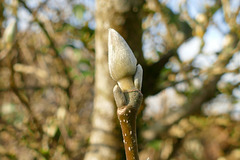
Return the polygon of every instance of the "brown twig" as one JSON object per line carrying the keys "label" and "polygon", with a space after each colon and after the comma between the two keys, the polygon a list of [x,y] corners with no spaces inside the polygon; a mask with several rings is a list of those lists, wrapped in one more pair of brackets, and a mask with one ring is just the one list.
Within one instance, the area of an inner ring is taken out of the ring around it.
{"label": "brown twig", "polygon": [[[60,61],[64,69],[64,73],[68,81],[68,87],[64,89],[68,97],[67,108],[69,108],[70,104],[70,98],[72,97],[71,93],[71,89],[72,87],[73,81],[71,77],[69,70],[68,72],[68,67],[66,63],[62,57],[61,57],[60,53],[57,48],[53,38],[51,37],[44,24],[36,17],[37,12],[32,11],[26,4],[23,0],[19,0],[19,1],[33,16],[34,20],[39,26],[42,30],[45,35],[49,41],[50,42],[50,46],[53,50],[55,54],[55,55]],[[61,135],[63,139],[65,146],[65,150],[67,155],[70,157],[70,152],[67,138],[68,139],[67,135],[66,130],[63,130],[63,127],[60,127]],[[61,125],[64,126],[64,124]]]}
{"label": "brown twig", "polygon": [[[39,26],[42,30],[49,41],[50,42],[50,46],[53,50],[55,54],[56,57],[58,57],[61,63],[64,68],[64,73],[67,78],[67,79],[69,83],[68,87],[66,88],[66,92],[69,98],[71,97],[71,88],[73,83],[72,79],[68,70],[68,67],[64,60],[60,55],[60,53],[57,48],[53,39],[48,32],[44,24],[45,23],[42,23],[36,16],[32,16],[34,17],[34,20]],[[26,4],[23,0],[19,0],[19,1],[31,14],[35,14]]]}
{"label": "brown twig", "polygon": [[14,57],[11,61],[11,65],[10,67],[11,73],[10,80],[11,84],[11,88],[14,93],[18,98],[21,102],[26,108],[29,113],[30,119],[32,119],[32,120],[34,124],[33,126],[34,126],[37,128],[32,130],[37,130],[39,133],[41,138],[43,134],[43,131],[40,123],[33,112],[31,108],[31,106],[29,102],[29,100],[27,96],[21,93],[20,92],[17,88],[17,86],[15,82],[14,76],[15,72],[13,68],[15,58],[14,60]]}
{"label": "brown twig", "polygon": [[[171,126],[177,123],[182,119],[188,117],[193,114],[199,112],[201,109],[202,104],[210,100],[216,96],[215,92],[216,92],[217,88],[217,84],[224,73],[222,71],[228,63],[234,54],[239,50],[240,46],[240,42],[239,42],[234,46],[232,46],[232,49],[226,49],[219,55],[218,60],[214,63],[213,67],[209,69],[208,74],[208,79],[205,80],[202,89],[198,91],[194,94],[193,95],[190,101],[184,105],[184,106],[177,110],[168,114],[162,118],[160,122],[155,123],[151,128],[155,135],[149,139],[155,138],[156,135],[158,135],[162,134],[168,130]],[[220,72],[215,73],[214,69],[217,69],[215,68],[219,68]]]}
{"label": "brown twig", "polygon": [[[59,88],[63,90],[65,90],[65,88],[60,85],[55,84],[57,85],[48,84],[50,85],[46,85],[40,86],[41,85],[37,86],[39,85],[33,86],[29,86],[17,87],[16,85],[16,89],[19,90],[26,90],[24,91],[29,90],[39,90],[49,88],[56,88],[54,87]],[[5,88],[0,88],[0,92],[7,92],[12,90],[12,88],[7,87]]]}
{"label": "brown twig", "polygon": [[128,160],[139,160],[138,153],[137,137],[136,132],[136,121],[138,110],[141,104],[143,97],[142,93],[138,90],[126,92],[122,92],[120,88],[117,84],[114,88],[114,95],[116,103],[118,108],[117,111],[118,119],[119,119],[122,131],[124,146],[127,159]]}

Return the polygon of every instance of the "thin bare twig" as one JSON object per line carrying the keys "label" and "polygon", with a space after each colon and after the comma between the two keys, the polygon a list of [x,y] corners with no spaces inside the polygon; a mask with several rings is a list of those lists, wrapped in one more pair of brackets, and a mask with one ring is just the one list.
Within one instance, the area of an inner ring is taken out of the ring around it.
{"label": "thin bare twig", "polygon": [[[35,22],[37,23],[42,30],[49,41],[50,42],[50,46],[53,50],[55,54],[56,57],[58,57],[61,63],[64,68],[64,72],[66,77],[67,77],[69,84],[67,88],[66,87],[66,92],[70,100],[71,96],[71,88],[73,83],[72,79],[68,70],[68,67],[64,60],[61,56],[60,53],[57,48],[53,39],[48,32],[44,24],[44,23],[41,22],[37,17],[33,15],[33,12],[26,4],[23,0],[19,0],[22,5],[32,14]],[[69,103],[68,104],[69,106]]]}
{"label": "thin bare twig", "polygon": [[[51,85],[36,86],[30,86],[16,87],[17,90],[39,90],[49,88],[54,88],[55,87],[65,90],[65,88],[59,85],[53,85],[49,84]],[[7,92],[12,90],[12,88],[7,87],[5,88],[0,88],[0,92]]]}
{"label": "thin bare twig", "polygon": [[10,80],[11,84],[11,88],[12,90],[21,102],[26,108],[29,113],[30,119],[32,119],[34,124],[33,126],[35,126],[40,135],[41,138],[43,134],[43,132],[42,127],[40,123],[33,112],[31,108],[31,106],[29,102],[29,100],[26,95],[25,95],[22,93],[20,93],[15,82],[14,76],[15,72],[13,68],[14,62],[14,57],[11,61],[11,65],[10,67],[11,73]]}
{"label": "thin bare twig", "polygon": [[140,107],[143,97],[143,96],[139,90],[126,92],[122,92],[120,88],[116,85],[114,89],[114,95],[117,106],[117,111],[118,119],[119,119],[122,131],[124,146],[127,159],[128,160],[139,160],[138,152],[138,148],[136,130],[136,121],[138,110]]}
{"label": "thin bare twig", "polygon": [[213,68],[209,70],[208,75],[208,79],[206,80],[205,81],[203,86],[201,90],[200,90],[195,94],[193,96],[190,101],[178,110],[175,111],[170,113],[163,117],[163,119],[159,122],[155,123],[151,128],[152,131],[154,131],[155,136],[163,133],[167,130],[173,125],[179,122],[180,120],[200,111],[202,104],[210,100],[214,97],[215,97],[215,92],[217,88],[217,83],[220,79],[224,72],[220,72],[214,73],[214,68],[224,68],[232,57],[240,48],[240,42],[238,42],[238,44],[230,50],[224,50],[223,52],[215,63]]}

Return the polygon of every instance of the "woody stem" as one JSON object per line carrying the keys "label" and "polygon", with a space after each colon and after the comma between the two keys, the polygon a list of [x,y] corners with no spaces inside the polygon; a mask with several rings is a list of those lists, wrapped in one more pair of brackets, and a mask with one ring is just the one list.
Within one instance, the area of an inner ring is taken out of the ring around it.
{"label": "woody stem", "polygon": [[117,112],[121,127],[122,131],[124,146],[127,160],[139,160],[138,153],[137,137],[136,132],[136,121],[138,109],[141,103],[142,97],[141,98],[142,94],[138,91],[132,91],[130,92],[124,92],[124,94],[127,99],[129,105],[123,106],[118,108]]}

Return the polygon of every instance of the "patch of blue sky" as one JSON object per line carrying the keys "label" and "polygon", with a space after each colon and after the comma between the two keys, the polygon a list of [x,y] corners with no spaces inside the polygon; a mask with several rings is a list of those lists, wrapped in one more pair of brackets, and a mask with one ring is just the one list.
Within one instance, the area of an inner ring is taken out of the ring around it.
{"label": "patch of blue sky", "polygon": [[232,92],[235,97],[240,100],[240,85],[239,87],[234,89],[233,92]]}
{"label": "patch of blue sky", "polygon": [[205,7],[207,6],[211,6],[215,5],[216,1],[217,0],[187,0],[187,6],[188,12],[190,16],[190,17],[195,18],[199,13],[203,13],[207,10],[206,9]]}
{"label": "patch of blue sky", "polygon": [[234,105],[234,108],[231,113],[232,117],[236,120],[240,120],[240,87],[236,88],[233,90],[233,96],[236,97],[237,100]]}
{"label": "patch of blue sky", "polygon": [[204,69],[211,67],[216,60],[217,59],[217,55],[215,54],[208,55],[201,54],[197,55],[197,56],[193,62],[193,66],[197,68]]}
{"label": "patch of blue sky", "polygon": [[[236,12],[238,8],[239,6],[240,8],[240,0],[232,0],[230,1],[231,11]],[[237,20],[236,20],[239,25],[240,23],[240,13],[238,13]]]}
{"label": "patch of blue sky", "polygon": [[215,98],[209,102],[205,105],[204,112],[208,115],[217,115],[231,112],[232,111],[234,106],[233,105],[231,102],[231,101],[230,97],[224,94],[221,94],[219,95]]}
{"label": "patch of blue sky", "polygon": [[96,27],[96,23],[94,18],[93,20],[89,21],[88,25],[90,29],[94,30]]}
{"label": "patch of blue sky", "polygon": [[7,20],[3,22],[2,27],[5,28],[11,23],[11,20],[12,22],[15,18],[12,16],[10,16],[10,18],[9,16]]}
{"label": "patch of blue sky", "polygon": [[67,18],[66,21],[68,23],[75,27],[79,28],[80,29],[83,25],[83,20],[78,19],[73,13],[72,15]]}
{"label": "patch of blue sky", "polygon": [[92,13],[86,12],[83,14],[83,18],[81,19],[77,18],[74,14],[71,14],[66,21],[68,23],[74,26],[75,27],[79,28],[80,29],[83,25],[84,27],[84,23],[88,21],[91,23],[88,23],[88,25],[91,29],[95,29],[95,22],[91,14]]}
{"label": "patch of blue sky", "polygon": [[[95,0],[73,0],[72,3],[72,4],[76,5],[78,4],[82,4],[86,7],[86,11],[84,12],[82,20],[77,19],[79,20],[77,21],[81,21],[81,23],[88,21],[88,24],[89,28],[94,29],[96,28],[94,13],[95,11]],[[71,18],[69,19],[73,18],[73,21],[70,21],[70,23],[73,22],[72,24],[74,25],[78,25],[80,24],[75,22],[76,19],[72,16],[68,17]]]}
{"label": "patch of blue sky", "polygon": [[195,59],[193,63],[194,66],[200,68],[206,68],[211,66],[216,60],[217,59],[216,52],[218,52],[222,50],[224,36],[216,27],[211,25],[212,26],[209,26],[205,34],[203,40],[204,38],[205,45],[203,48],[203,54],[200,54],[198,55],[201,43],[201,42],[200,38],[196,37],[195,37],[184,43],[179,47],[178,52],[179,56],[182,61],[188,61],[195,58]]}
{"label": "patch of blue sky", "polygon": [[205,46],[203,48],[203,53],[206,54],[211,54],[221,51],[223,47],[223,41],[224,37],[223,33],[220,32],[215,26],[211,25],[207,28],[207,30],[203,38],[205,43]]}
{"label": "patch of blue sky", "polygon": [[[72,9],[73,10],[71,5],[68,4],[68,1],[64,0],[48,0],[48,3],[47,4],[50,9],[61,11],[60,14],[61,18],[66,21],[67,21],[69,17],[72,13]],[[46,10],[45,11],[46,13]]]}
{"label": "patch of blue sky", "polygon": [[[193,18],[199,13],[203,13],[205,10],[204,6],[213,6],[215,4],[215,0],[188,0],[186,1],[188,10],[191,17]],[[179,13],[180,11],[180,7],[184,7],[185,0],[169,0],[166,5],[175,13]]]}
{"label": "patch of blue sky", "polygon": [[[207,30],[204,36],[204,40],[205,44],[202,54],[198,54],[200,49],[201,41],[199,37],[194,37],[180,46],[178,50],[179,57],[183,61],[187,61],[195,58],[192,65],[198,68],[205,69],[211,67],[214,63],[218,57],[216,53],[222,50],[223,41],[225,34],[229,33],[229,28],[224,19],[223,11],[220,9],[213,15],[213,22],[218,26],[210,25]],[[208,106],[208,111],[214,113],[212,112],[219,113],[226,113],[231,111],[235,112],[234,117],[240,119],[240,102],[233,104],[225,95],[221,95],[217,97],[219,98],[213,100],[211,106]],[[207,5],[211,6],[215,4],[215,0],[204,0],[206,1],[198,0],[187,0],[187,4],[189,15],[194,18],[200,13],[206,12],[204,6]],[[152,114],[154,114],[160,109],[158,100],[161,99],[156,97],[158,96],[148,97],[148,108],[154,109]],[[237,83],[240,79],[239,75],[227,74],[226,73],[220,81]],[[169,0],[167,5],[174,13],[178,13],[179,9],[178,5],[180,0]],[[229,68],[234,68],[239,67],[240,63],[240,57],[239,59],[240,54],[236,54],[232,60],[233,62],[229,64]],[[233,96],[238,95],[237,99],[240,99],[240,88],[234,89]],[[180,68],[176,68],[177,64],[169,63],[166,66],[174,69],[175,67],[177,72]],[[156,27],[152,29],[151,33],[156,35],[157,33]],[[205,75],[200,75],[200,79],[203,80],[208,77]],[[148,46],[150,49],[154,43]],[[240,22],[240,15],[239,17],[239,24]],[[150,99],[155,98],[157,99]],[[238,110],[238,112],[235,111]]]}
{"label": "patch of blue sky", "polygon": [[161,92],[157,94],[156,95],[147,97],[145,102],[147,106],[145,110],[144,111],[144,116],[148,117],[152,117],[153,116],[157,114],[155,113],[159,113],[162,109],[163,111],[163,108],[161,104],[161,102],[162,92]]}
{"label": "patch of blue sky", "polygon": [[[159,57],[156,52],[157,48],[160,50],[161,49],[157,46],[156,45],[154,42],[153,38],[151,38],[152,36],[148,34],[144,34],[143,37],[143,39],[146,39],[146,41],[143,40],[143,42],[144,42],[142,47],[144,55],[144,56],[147,60],[151,60],[151,61],[155,62],[159,60]],[[160,39],[160,37],[157,38]]]}
{"label": "patch of blue sky", "polygon": [[180,8],[179,7],[181,3],[182,0],[169,0],[166,5],[167,5],[168,9],[169,8],[176,14],[180,12]]}
{"label": "patch of blue sky", "polygon": [[234,55],[227,66],[225,67],[230,70],[239,69],[240,71],[240,52],[235,53]]}
{"label": "patch of blue sky", "polygon": [[39,14],[47,16],[45,17],[55,23],[59,22],[60,19],[58,15],[57,14],[56,10],[46,10],[48,11],[40,12],[39,13]]}
{"label": "patch of blue sky", "polygon": [[42,31],[38,24],[35,22],[30,25],[32,26],[30,26],[32,31],[36,33],[40,33]]}
{"label": "patch of blue sky", "polygon": [[223,11],[224,10],[220,9],[213,15],[213,21],[218,27],[221,31],[222,32],[225,34],[229,32],[230,30],[229,26],[228,25],[225,20],[224,16]]}
{"label": "patch of blue sky", "polygon": [[237,20],[237,24],[240,24],[240,13],[237,17],[236,22]]}
{"label": "patch of blue sky", "polygon": [[72,40],[72,44],[75,45],[73,46],[79,49],[85,46],[84,45],[80,40]]}
{"label": "patch of blue sky", "polygon": [[[2,27],[4,27],[4,28],[8,26],[8,25],[15,17],[13,14],[11,9],[4,9],[3,13],[4,15],[5,18],[6,16],[6,20],[3,22]],[[13,0],[5,0],[6,4],[11,5],[12,1]]]}
{"label": "patch of blue sky", "polygon": [[238,120],[239,122],[240,118],[240,101],[238,102],[235,104],[234,103],[234,108],[231,112],[231,115],[234,120]]}
{"label": "patch of blue sky", "polygon": [[152,35],[157,35],[159,32],[162,36],[163,35],[166,33],[166,28],[163,24],[162,22],[161,24],[161,15],[159,13],[155,13],[153,16],[150,26],[149,30]]}
{"label": "patch of blue sky", "polygon": [[39,4],[44,2],[47,0],[27,0],[26,3],[28,7],[32,9],[36,9],[39,5]]}
{"label": "patch of blue sky", "polygon": [[240,84],[240,74],[230,73],[226,73],[221,77],[221,81],[230,83],[234,85],[238,84],[239,82]]}
{"label": "patch of blue sky", "polygon": [[178,49],[178,53],[181,61],[188,61],[194,59],[199,52],[201,43],[201,39],[197,37],[194,37],[192,38],[181,45]]}
{"label": "patch of blue sky", "polygon": [[48,0],[48,2],[47,3],[49,8],[53,9],[66,10],[64,11],[69,10],[71,11],[71,9],[72,9],[68,3],[68,1],[64,0]]}
{"label": "patch of blue sky", "polygon": [[149,26],[148,27],[150,28],[147,28],[143,35],[143,47],[144,57],[149,60],[153,61],[157,61],[159,60],[159,56],[157,52],[162,52],[164,51],[163,40],[161,36],[165,36],[166,34],[166,28],[164,24],[162,23],[161,22],[161,16],[159,13],[155,13],[153,16]]}
{"label": "patch of blue sky", "polygon": [[[83,22],[89,21],[89,24],[88,24],[91,29],[95,29],[95,22],[93,12],[94,14],[94,0],[88,0],[90,1],[82,0],[77,0],[71,3],[76,4],[82,4],[86,5],[88,9],[83,15],[83,17],[81,20],[76,18],[73,13],[72,10],[72,5],[68,4],[69,3],[65,0],[48,0],[47,5],[50,9],[41,10],[39,13],[42,16],[46,16],[46,18],[54,22],[58,22],[59,21],[59,17],[57,14],[56,10],[61,11],[60,16],[62,19],[74,26],[77,27],[81,28],[81,26],[85,23]],[[20,7],[18,12],[19,20],[19,29],[21,30],[25,30],[29,27],[29,23],[32,19],[32,17],[27,10],[22,7]],[[33,8],[31,9],[37,8],[40,3],[44,2],[44,0],[38,0],[34,1],[27,1],[27,3],[28,7]],[[91,11],[89,11],[90,8]]]}
{"label": "patch of blue sky", "polygon": [[73,13],[74,12],[71,12],[71,16],[68,17],[67,22],[76,27],[80,27],[85,24],[83,23],[88,21],[88,25],[91,29],[95,29],[95,27],[96,27],[94,14],[95,8],[94,0],[88,0],[90,1],[82,0],[75,0],[74,2],[73,0],[73,4],[77,5],[78,4],[83,4],[86,8],[86,9],[83,15],[82,19],[77,18]]}
{"label": "patch of blue sky", "polygon": [[195,18],[199,13],[203,13],[205,10],[204,5],[204,1],[202,0],[188,0],[187,2],[187,6],[188,12],[190,16],[190,17]]}
{"label": "patch of blue sky", "polygon": [[86,21],[91,22],[89,21],[94,21],[94,19],[95,21],[94,16],[91,12],[87,11],[83,14],[83,20]]}
{"label": "patch of blue sky", "polygon": [[238,0],[230,0],[230,5],[232,13],[233,12],[237,11],[237,10],[240,5],[240,1]]}
{"label": "patch of blue sky", "polygon": [[180,65],[177,60],[174,59],[172,60],[165,65],[165,67],[172,70],[172,72],[176,72],[175,73],[179,72],[180,68],[181,69]]}
{"label": "patch of blue sky", "polygon": [[210,6],[211,6],[215,5],[216,1],[217,0],[204,0],[205,4],[205,5]]}
{"label": "patch of blue sky", "polygon": [[19,7],[17,15],[18,15],[18,20],[19,18],[18,25],[18,30],[23,31],[29,28],[29,24],[32,20],[33,18],[31,14],[24,8],[23,7]]}
{"label": "patch of blue sky", "polygon": [[[19,7],[18,11],[19,25],[19,30],[23,30],[23,31],[29,28],[30,23],[32,20],[32,15],[23,7]],[[42,10],[37,13],[39,14],[38,16],[44,19],[49,19],[54,22],[57,22],[59,20],[57,15],[55,11],[51,10]],[[36,9],[39,5],[41,3],[45,1],[41,0],[37,0],[35,1],[27,1],[27,6],[32,9]],[[56,8],[62,6],[60,5],[54,5],[54,1],[53,3],[52,0],[49,0],[48,3],[48,7],[52,8]],[[35,32],[38,27],[34,27],[34,26],[30,28],[33,29]],[[62,11],[64,11],[67,9],[65,8],[66,9]]]}
{"label": "patch of blue sky", "polygon": [[[220,32],[217,27],[215,27],[212,25],[208,27],[207,31],[204,36],[205,45],[203,49],[203,53],[206,54],[212,54],[221,51],[224,37],[224,33],[225,33],[229,32],[229,28],[225,21],[224,20],[223,12],[220,10],[215,13],[213,17],[214,24],[215,23],[216,23],[223,33]],[[198,53],[200,48],[201,42],[200,38],[195,37],[181,45],[178,50],[178,53],[182,61],[187,61],[193,59]],[[210,6],[214,4],[214,1],[210,0],[201,1],[199,0],[189,0],[187,1],[188,11],[189,13],[192,18],[196,17],[199,13],[203,13],[205,10],[204,5],[209,5]],[[168,3],[169,8],[171,8],[174,12],[178,12],[180,8],[175,6],[179,6],[175,4],[179,4],[181,0],[170,0]],[[214,57],[216,56],[211,56],[210,61],[206,62],[204,62],[203,57],[208,58],[208,56],[201,56],[197,58],[201,58],[196,62],[199,64],[199,62],[203,62],[203,68],[212,64],[212,59],[216,58]]]}
{"label": "patch of blue sky", "polygon": [[95,10],[95,0],[73,0],[73,3],[76,4],[84,4],[88,9],[89,10],[92,12],[96,11]]}
{"label": "patch of blue sky", "polygon": [[[150,96],[146,98],[146,102],[145,100],[147,106],[143,114],[144,114],[144,118],[148,118],[154,116],[158,115],[156,114],[162,114],[165,110],[166,112],[167,107],[172,110],[178,109],[176,108],[180,106],[186,101],[186,98],[177,93],[175,89],[171,87],[169,87],[163,91],[153,96]],[[174,100],[171,99],[174,97]]]}

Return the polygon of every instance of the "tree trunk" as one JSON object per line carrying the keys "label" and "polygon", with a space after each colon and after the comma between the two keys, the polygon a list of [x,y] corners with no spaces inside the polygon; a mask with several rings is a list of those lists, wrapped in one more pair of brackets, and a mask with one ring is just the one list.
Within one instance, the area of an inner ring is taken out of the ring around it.
{"label": "tree trunk", "polygon": [[0,38],[2,35],[2,25],[4,18],[3,14],[4,10],[3,4],[3,0],[0,0]]}
{"label": "tree trunk", "polygon": [[112,28],[118,31],[125,39],[130,46],[133,51],[140,62],[143,61],[141,37],[142,36],[140,11],[142,7],[143,1],[141,0],[116,0],[112,1],[100,0],[96,0],[96,29],[95,38],[96,61],[95,84],[95,94],[94,107],[92,121],[92,131],[90,137],[90,145],[88,151],[85,156],[84,160],[111,160],[124,159],[123,156],[124,151],[123,146],[122,138],[119,125],[117,119],[116,108],[113,96],[113,87],[115,83],[110,77],[108,66],[108,58],[107,60],[108,52],[107,48],[108,40],[108,29]]}

